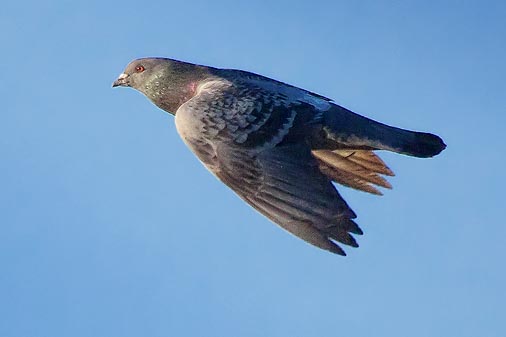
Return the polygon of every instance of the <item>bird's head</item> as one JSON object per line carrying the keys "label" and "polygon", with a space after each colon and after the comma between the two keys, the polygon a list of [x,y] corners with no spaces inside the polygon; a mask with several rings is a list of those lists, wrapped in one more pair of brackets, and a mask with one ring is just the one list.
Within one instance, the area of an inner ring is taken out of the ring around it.
{"label": "bird's head", "polygon": [[171,60],[159,58],[144,58],[140,59],[137,59],[129,63],[125,69],[113,83],[112,87],[122,86],[134,88],[144,93],[154,81],[158,80],[165,79]]}
{"label": "bird's head", "polygon": [[179,106],[192,97],[195,92],[196,84],[205,77],[207,73],[203,67],[192,64],[164,58],[141,58],[130,62],[125,69],[113,83],[113,87],[123,86],[126,87],[131,87],[141,92],[148,97],[151,101],[164,110],[174,114]]}

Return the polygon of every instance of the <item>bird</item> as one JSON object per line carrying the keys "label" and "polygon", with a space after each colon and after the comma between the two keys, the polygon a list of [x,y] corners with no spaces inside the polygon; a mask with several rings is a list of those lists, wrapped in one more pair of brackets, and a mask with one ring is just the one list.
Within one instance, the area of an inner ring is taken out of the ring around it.
{"label": "bird", "polygon": [[354,235],[362,235],[363,231],[354,220],[356,215],[336,189],[336,184],[377,195],[383,194],[378,187],[390,189],[391,185],[384,177],[395,175],[377,154],[378,149],[415,157],[426,158],[435,156],[447,147],[439,136],[429,133],[412,131],[386,125],[355,113],[339,105],[327,97],[251,72],[200,65],[163,57],[149,57],[132,60],[113,83],[112,87],[130,87],[142,93],[158,107],[174,116],[177,131],[184,142],[210,172],[231,189],[242,199],[263,215],[290,233],[321,249],[345,256],[342,244],[353,247],[359,247]]}

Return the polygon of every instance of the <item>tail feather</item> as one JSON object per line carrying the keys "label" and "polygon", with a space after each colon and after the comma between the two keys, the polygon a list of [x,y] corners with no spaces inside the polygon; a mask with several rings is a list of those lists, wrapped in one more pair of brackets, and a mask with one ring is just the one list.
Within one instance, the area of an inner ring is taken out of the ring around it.
{"label": "tail feather", "polygon": [[406,130],[386,125],[356,114],[336,104],[324,114],[324,129],[327,133],[327,137],[343,145],[353,148],[357,147],[386,150],[417,157],[425,158],[434,156],[438,154],[447,147],[441,138],[433,134]]}
{"label": "tail feather", "polygon": [[439,154],[441,152],[446,148],[446,145],[440,137],[436,135],[428,133],[417,132],[413,132],[413,140],[405,141],[403,145],[408,154],[412,153],[418,157],[432,157]]}

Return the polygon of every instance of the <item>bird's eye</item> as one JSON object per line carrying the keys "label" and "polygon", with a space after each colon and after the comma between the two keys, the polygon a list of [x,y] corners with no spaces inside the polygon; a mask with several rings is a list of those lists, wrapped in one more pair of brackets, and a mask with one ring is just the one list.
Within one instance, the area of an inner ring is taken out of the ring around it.
{"label": "bird's eye", "polygon": [[140,73],[144,71],[145,69],[145,67],[141,65],[137,65],[139,66],[136,66],[135,71],[138,73]]}

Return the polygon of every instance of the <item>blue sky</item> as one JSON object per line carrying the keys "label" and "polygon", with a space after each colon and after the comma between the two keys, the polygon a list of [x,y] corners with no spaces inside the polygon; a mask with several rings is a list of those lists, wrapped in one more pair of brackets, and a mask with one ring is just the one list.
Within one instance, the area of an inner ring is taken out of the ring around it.
{"label": "blue sky", "polygon": [[[151,1],[147,3],[128,1],[114,2],[33,1],[4,3],[0,15],[1,74],[0,155],[0,337],[116,336],[504,336],[506,291],[504,197],[506,102],[506,4],[501,1],[263,1],[239,3],[235,1]],[[349,248],[346,259],[317,249],[295,239],[249,208],[202,167],[177,136],[173,120],[134,90],[111,89],[111,83],[131,59],[145,56],[164,56],[209,65],[250,70],[326,95],[356,112],[395,126],[438,133],[449,146],[438,158],[422,160],[386,153],[381,155],[397,175],[391,181],[395,188],[378,197],[340,187],[365,233],[358,249]]]}

